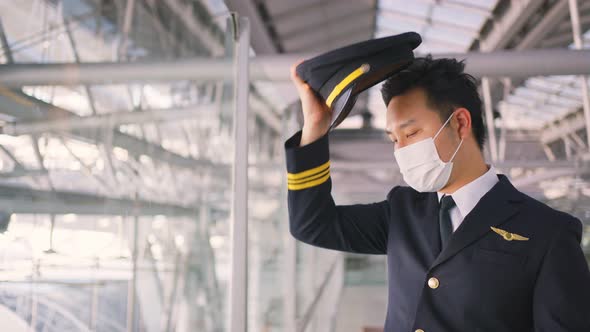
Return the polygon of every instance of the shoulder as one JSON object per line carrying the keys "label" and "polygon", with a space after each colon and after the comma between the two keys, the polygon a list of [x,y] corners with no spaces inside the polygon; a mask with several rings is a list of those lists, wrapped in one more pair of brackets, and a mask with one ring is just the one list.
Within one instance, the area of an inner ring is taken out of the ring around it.
{"label": "shoulder", "polygon": [[416,195],[421,193],[416,191],[412,188],[407,186],[396,185],[391,189],[387,195],[388,200],[389,199],[397,199],[407,197],[416,197]]}
{"label": "shoulder", "polygon": [[402,203],[409,202],[419,199],[424,199],[431,195],[436,193],[425,193],[419,192],[412,188],[408,186],[396,185],[391,189],[387,195],[387,200],[392,204],[398,204]]}
{"label": "shoulder", "polygon": [[547,233],[549,237],[553,237],[558,233],[569,230],[581,236],[582,230],[582,222],[576,217],[570,214],[551,207],[549,205],[521,192],[521,196],[523,200],[520,209],[521,218],[527,220],[534,229],[543,231]]}

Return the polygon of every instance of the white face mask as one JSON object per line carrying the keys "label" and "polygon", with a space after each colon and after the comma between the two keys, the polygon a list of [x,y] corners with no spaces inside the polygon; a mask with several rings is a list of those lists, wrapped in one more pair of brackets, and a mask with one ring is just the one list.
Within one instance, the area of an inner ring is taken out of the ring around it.
{"label": "white face mask", "polygon": [[434,136],[396,150],[394,152],[395,157],[401,172],[406,183],[419,192],[436,192],[446,185],[450,177],[453,163],[451,163],[463,142],[463,138],[447,164],[441,160],[438,154],[434,140],[450,120],[454,114],[453,112]]}

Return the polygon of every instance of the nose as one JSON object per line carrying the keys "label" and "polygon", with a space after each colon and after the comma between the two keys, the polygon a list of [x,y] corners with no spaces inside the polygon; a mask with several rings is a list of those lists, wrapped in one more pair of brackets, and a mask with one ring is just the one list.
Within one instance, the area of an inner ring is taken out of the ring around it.
{"label": "nose", "polygon": [[400,139],[395,145],[395,149],[400,149],[408,145],[409,145],[406,139]]}

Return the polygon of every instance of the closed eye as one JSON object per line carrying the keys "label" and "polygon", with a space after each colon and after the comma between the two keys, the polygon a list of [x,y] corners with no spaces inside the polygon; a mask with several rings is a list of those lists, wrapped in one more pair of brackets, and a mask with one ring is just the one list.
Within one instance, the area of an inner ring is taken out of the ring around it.
{"label": "closed eye", "polygon": [[418,130],[416,131],[411,133],[405,136],[408,138],[409,138],[415,135],[420,131]]}

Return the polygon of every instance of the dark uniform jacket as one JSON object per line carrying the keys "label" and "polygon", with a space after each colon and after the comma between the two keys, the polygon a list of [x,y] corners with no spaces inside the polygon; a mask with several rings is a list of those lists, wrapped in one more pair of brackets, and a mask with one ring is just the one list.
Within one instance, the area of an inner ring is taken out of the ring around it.
{"label": "dark uniform jacket", "polygon": [[590,332],[590,273],[581,247],[582,223],[568,214],[555,210],[517,190],[504,175],[498,174],[499,182],[485,194],[456,230],[445,248],[440,252],[437,193],[420,193],[409,187],[395,186],[383,201],[370,204],[335,205],[331,193],[328,135],[300,148],[301,131],[285,142],[288,177],[288,204],[291,234],[300,241],[318,247],[348,252],[387,255],[389,292],[385,332],[489,331]]}

